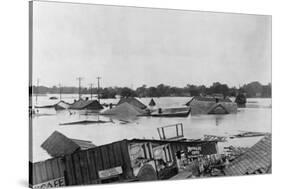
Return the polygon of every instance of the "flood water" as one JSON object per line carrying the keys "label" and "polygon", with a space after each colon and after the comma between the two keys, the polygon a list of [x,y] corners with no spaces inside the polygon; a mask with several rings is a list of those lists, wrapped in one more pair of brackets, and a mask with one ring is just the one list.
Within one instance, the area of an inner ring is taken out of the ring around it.
{"label": "flood water", "polygon": [[[70,138],[92,141],[96,145],[101,145],[120,140],[137,138],[154,139],[159,139],[157,128],[163,126],[178,123],[183,124],[185,138],[192,139],[202,138],[206,134],[221,136],[229,136],[244,131],[271,132],[271,99],[263,99],[255,98],[246,100],[248,101],[246,108],[239,108],[237,114],[217,115],[204,115],[196,116],[190,115],[186,118],[168,118],[146,117],[126,118],[125,123],[123,119],[119,119],[93,114],[85,116],[84,112],[64,111],[56,112],[53,108],[47,109],[39,109],[39,115],[32,118],[33,128],[32,126],[33,148],[33,162],[42,161],[51,157],[39,146],[55,131],[58,131]],[[177,107],[182,106],[192,98],[188,97],[164,97],[162,98],[153,98],[158,106],[163,108],[168,107]],[[249,137],[251,138],[228,139],[228,142],[219,143],[219,151],[222,152],[223,146],[227,146],[232,145],[238,147],[249,147],[255,144],[262,137]],[[88,120],[94,120],[111,121],[107,123],[81,125],[58,125],[62,123],[87,119]],[[49,105],[57,103],[60,100],[50,100],[49,97],[54,96],[59,97],[59,95],[38,96],[37,105]],[[77,96],[77,94],[63,94],[61,99],[67,102],[72,102]],[[117,103],[119,99],[101,99],[101,103]],[[147,106],[151,98],[141,98],[140,100]],[[33,100],[35,105],[35,96]]]}

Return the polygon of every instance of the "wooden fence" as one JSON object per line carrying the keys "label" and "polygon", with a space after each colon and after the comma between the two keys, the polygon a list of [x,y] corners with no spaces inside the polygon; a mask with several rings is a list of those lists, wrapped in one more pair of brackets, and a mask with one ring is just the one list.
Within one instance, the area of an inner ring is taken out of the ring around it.
{"label": "wooden fence", "polygon": [[[133,177],[132,169],[128,151],[127,140],[117,142],[113,143],[96,147],[92,149],[77,152],[70,155],[65,156],[64,162],[65,162],[66,177],[66,181],[67,185],[80,185],[87,184],[100,183],[113,181],[116,177],[118,181],[127,180]],[[108,177],[101,178],[101,171],[106,171],[107,169],[109,173]],[[122,169],[118,173],[117,169],[121,167]]]}
{"label": "wooden fence", "polygon": [[64,174],[65,168],[61,158],[52,158],[54,159],[49,159],[41,162],[31,163],[32,162],[29,163],[30,171],[30,175],[29,182],[30,186],[35,186],[41,184],[46,183],[49,181],[53,181],[57,179],[59,179],[59,182],[61,183],[55,183],[55,185],[57,185],[61,186],[65,185],[64,180]]}

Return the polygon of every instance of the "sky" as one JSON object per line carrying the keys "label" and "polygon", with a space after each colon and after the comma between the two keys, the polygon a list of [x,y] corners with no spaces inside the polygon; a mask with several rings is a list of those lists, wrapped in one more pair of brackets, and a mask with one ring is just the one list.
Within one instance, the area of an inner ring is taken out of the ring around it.
{"label": "sky", "polygon": [[33,70],[32,75],[34,84],[38,78],[41,85],[50,86],[61,84],[63,86],[78,86],[77,77],[83,77],[82,86],[88,87],[90,83],[97,85],[97,77],[101,76],[101,87],[117,86],[121,87],[125,86],[135,88],[144,84],[148,86],[155,86],[162,83],[167,85],[181,87],[191,84],[210,86],[214,82],[219,82],[238,87],[240,85],[254,81],[258,81],[264,84],[271,82],[271,16],[260,15],[233,14],[161,9],[127,7],[47,2],[36,1],[33,7]]}

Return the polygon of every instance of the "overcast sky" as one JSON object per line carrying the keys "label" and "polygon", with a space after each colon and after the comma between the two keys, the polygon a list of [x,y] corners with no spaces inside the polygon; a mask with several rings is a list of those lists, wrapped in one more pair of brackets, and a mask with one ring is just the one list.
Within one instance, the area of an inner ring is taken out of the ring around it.
{"label": "overcast sky", "polygon": [[78,86],[77,76],[83,77],[82,85],[88,87],[90,83],[97,83],[96,79],[97,75],[102,77],[101,83],[103,87],[112,86],[126,86],[135,88],[144,84],[148,86],[155,86],[161,83],[173,86],[184,87],[187,83],[210,85],[217,80],[230,86],[235,86],[253,81],[258,81],[264,84],[271,82],[271,16],[265,16],[187,11],[124,7],[46,2],[34,2],[33,71],[33,81],[39,78],[42,85],[52,86],[60,83],[65,86]]}

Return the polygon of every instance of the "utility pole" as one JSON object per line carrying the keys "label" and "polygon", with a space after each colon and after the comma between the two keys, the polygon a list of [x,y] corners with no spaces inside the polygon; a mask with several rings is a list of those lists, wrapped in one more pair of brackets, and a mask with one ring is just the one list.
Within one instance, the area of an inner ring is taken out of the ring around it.
{"label": "utility pole", "polygon": [[78,100],[81,99],[81,82],[83,78],[82,77],[78,77],[77,79],[79,83],[79,87],[78,96]]}
{"label": "utility pole", "polygon": [[39,79],[37,79],[37,84],[36,97],[36,106],[37,104],[38,97],[39,91]]}
{"label": "utility pole", "polygon": [[61,88],[61,84],[59,84],[59,88],[60,100],[60,102],[62,98],[61,97],[62,89]]}
{"label": "utility pole", "polygon": [[93,85],[95,84],[91,83],[90,84],[90,94],[91,94],[90,98],[92,101],[93,90],[92,92],[93,88]]}
{"label": "utility pole", "polygon": [[99,95],[100,91],[100,82],[99,82],[101,78],[102,77],[97,77],[98,83],[98,92],[97,90],[98,94],[98,101],[100,104],[100,93]]}

